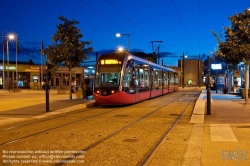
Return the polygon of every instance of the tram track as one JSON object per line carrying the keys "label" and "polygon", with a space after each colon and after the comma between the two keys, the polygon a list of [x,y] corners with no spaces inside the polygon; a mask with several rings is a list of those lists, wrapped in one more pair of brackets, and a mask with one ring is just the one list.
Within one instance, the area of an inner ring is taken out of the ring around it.
{"label": "tram track", "polygon": [[[79,119],[79,120],[68,123],[61,125],[37,132],[30,134],[24,136],[18,137],[9,141],[1,142],[0,141],[0,146],[7,145],[21,140],[27,138],[34,136],[51,131],[57,129],[71,125],[77,123],[93,118],[109,113],[121,109],[120,107],[118,108],[117,108],[110,110],[106,112],[91,116],[84,118]],[[97,109],[100,108],[100,107],[96,108],[91,108],[87,110],[81,111],[79,113],[79,111],[72,113],[66,113],[65,115],[57,116],[52,118],[48,118],[34,122],[30,123],[22,124],[24,125],[19,125],[11,127],[5,128],[6,129],[1,129],[0,132],[2,132],[2,135],[4,135],[3,131],[4,132],[20,128],[25,127],[32,125],[36,125],[40,123],[42,123],[48,121],[57,119],[67,117],[70,115],[72,115],[82,113],[89,111],[92,111]],[[21,133],[18,131],[13,131],[16,133]]]}
{"label": "tram track", "polygon": [[[126,121],[123,126],[118,127],[108,134],[100,134],[102,137],[98,139],[96,138],[92,140],[93,141],[80,148],[79,148],[78,152],[87,151],[85,152],[91,151],[97,147],[101,145],[106,141],[112,139],[121,133],[135,125],[144,121],[148,117],[153,115],[162,109],[174,103],[179,103],[183,101],[187,102],[189,97],[193,97],[193,95],[182,93],[174,93],[168,95],[168,98],[163,97],[158,97],[157,100],[149,100],[125,107],[124,109],[130,109],[130,107],[136,110],[137,106],[139,108],[145,107],[147,103],[150,107],[151,111],[150,111],[139,117],[135,119],[130,121]],[[5,147],[10,145],[19,141],[24,141],[29,138],[35,137],[43,133],[50,132],[51,134],[56,133],[56,130],[60,131],[65,130],[70,126],[85,121],[88,123],[87,119],[92,119],[92,123],[101,116],[109,116],[109,118],[120,115],[121,118],[127,114],[123,112],[123,107],[119,107],[100,114],[97,114],[93,116],[79,119],[72,122],[61,125],[56,126],[47,130],[42,131],[27,135],[14,139],[0,143],[0,145]],[[161,141],[160,140],[164,139],[164,135],[166,135],[174,128],[174,124],[171,124],[168,130],[164,132],[155,144],[150,149],[144,156],[140,161],[139,159],[138,164],[145,162],[146,156],[151,156],[151,153],[154,153],[154,147],[160,146],[156,143]],[[63,165],[63,163],[67,163],[68,160],[73,160],[78,158],[76,157],[83,153],[76,153],[72,154],[70,158],[66,158],[62,160],[60,164],[56,165]],[[181,113],[170,113],[172,117],[178,116],[176,119],[180,118],[184,111]],[[24,127],[27,128],[29,124],[24,125],[16,126],[17,127],[12,129],[15,129]],[[164,100],[165,104],[159,105],[159,101],[163,102]],[[11,129],[3,130],[2,133],[3,133]],[[47,122],[43,120],[38,123]],[[77,112],[72,115],[78,115]],[[107,124],[113,121],[107,121]],[[176,120],[173,122],[178,123],[178,121]],[[157,109],[153,107],[158,106]],[[56,117],[52,119],[56,120]],[[67,117],[67,115],[64,116]],[[33,125],[37,123],[32,124]]]}
{"label": "tram track", "polygon": [[196,98],[188,104],[183,111],[169,127],[161,136],[156,142],[149,150],[144,156],[137,164],[137,166],[147,165],[152,157],[153,157],[158,148],[164,141],[164,140],[169,133],[170,135],[170,133],[174,128],[179,121],[182,117],[183,115],[193,102],[197,100],[197,98]]}
{"label": "tram track", "polygon": [[[90,108],[86,110],[80,111],[76,111],[72,113],[66,113],[62,115],[58,116],[54,116],[51,118],[45,118],[45,119],[29,123],[27,123],[20,125],[10,127],[6,128],[0,130],[0,132],[3,136],[5,133],[3,132],[10,132],[11,135],[11,136],[9,137],[12,137],[19,133],[22,133],[22,131],[17,131],[18,130],[17,129],[21,130],[23,128],[30,127],[34,125],[39,125],[37,124],[42,123],[54,120],[59,120],[59,118],[67,118],[72,115],[75,115],[81,113],[86,113],[92,111],[94,111],[103,107],[99,106],[98,107]],[[102,113],[91,116],[90,116],[74,121],[53,127],[49,127],[51,128],[44,130],[38,129],[41,130],[41,131],[33,133],[18,137],[18,136],[15,138],[9,141],[6,141],[0,142],[0,146],[7,145],[21,140],[27,138],[34,136],[61,128],[77,123],[93,118],[112,112],[122,109],[122,107],[116,107],[116,108]],[[16,130],[16,131],[13,131],[13,133],[12,130]],[[15,135],[13,134],[14,132],[15,134]],[[137,103],[140,104],[142,103]],[[34,131],[36,130],[31,130]],[[2,138],[1,141],[3,140]]]}
{"label": "tram track", "polygon": [[[100,116],[117,110],[118,109],[113,109],[108,111],[100,114],[95,115],[80,119],[79,120],[68,123],[51,128],[46,130],[42,130],[42,131],[27,135],[20,137],[17,138],[10,141],[0,143],[0,146],[6,145],[11,143],[16,142],[23,139],[27,138],[43,133],[47,132],[60,128],[74,124],[83,121]],[[10,128],[3,129],[0,131],[7,131],[13,129],[15,129],[23,127],[27,127],[27,126],[36,124],[41,123],[47,121],[56,119],[68,116],[68,114],[63,116],[51,118],[43,120],[41,120],[37,122],[30,123],[17,126],[10,127]],[[92,109],[88,109],[87,111],[92,110],[96,109],[94,108]],[[69,114],[71,115],[76,114],[76,113],[72,113],[74,114]],[[86,112],[86,111],[82,111],[82,112]],[[80,112],[76,112],[78,113]]]}
{"label": "tram track", "polygon": [[63,115],[55,115],[52,117],[47,118],[43,118],[43,119],[38,121],[34,118],[35,121],[30,123],[27,123],[20,125],[13,126],[2,129],[0,129],[0,132],[8,130],[16,129],[18,128],[27,126],[40,123],[43,122],[56,119],[63,117],[65,117],[71,115],[77,114],[83,112],[84,112],[95,109],[97,108],[87,108],[89,109],[85,109],[82,111],[76,111],[68,113],[64,113]]}
{"label": "tram track", "polygon": [[[103,138],[95,142],[80,150],[78,150],[78,152],[82,152],[84,151],[86,152],[91,149],[116,135],[117,134],[132,126],[133,125],[158,111],[170,104],[174,102],[180,100],[178,99],[182,98],[186,96],[181,96],[177,98],[176,98],[154,110],[135,120],[110,134]],[[178,122],[180,118],[181,118],[183,114],[190,105],[192,103],[196,100],[198,96],[188,104],[182,112],[174,121],[169,127],[161,136],[156,142],[144,156],[138,163],[137,165],[142,165],[149,161],[149,160],[152,156],[152,155],[163,140],[171,131]],[[76,153],[69,157],[71,158],[67,158],[63,160],[58,164],[56,164],[56,166],[65,165],[62,163],[66,163],[70,160],[73,160],[78,156],[82,154],[83,153]],[[72,157],[73,156],[75,157]]]}
{"label": "tram track", "polygon": [[[27,126],[40,123],[43,122],[44,122],[56,119],[65,117],[76,114],[83,113],[89,111],[94,110],[98,108],[100,108],[103,106],[97,106],[93,108],[88,108],[81,111],[77,110],[69,113],[70,112],[64,113],[61,115],[53,115],[53,117],[51,117],[47,118],[47,117],[37,121],[35,118],[31,120],[33,120],[35,121],[30,123],[26,123],[19,125],[13,126],[1,129],[0,128],[0,133],[7,130],[17,129],[18,128]],[[116,110],[120,108],[115,108],[117,109],[113,109]],[[141,103],[136,103],[139,104]],[[102,115],[101,113],[100,115]],[[22,121],[21,123],[23,123]],[[3,127],[2,125],[1,127]]]}

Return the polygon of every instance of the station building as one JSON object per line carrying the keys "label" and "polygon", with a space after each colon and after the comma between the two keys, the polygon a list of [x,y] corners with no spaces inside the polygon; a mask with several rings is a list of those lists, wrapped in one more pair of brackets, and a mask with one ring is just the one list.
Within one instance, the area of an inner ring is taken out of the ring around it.
{"label": "station building", "polygon": [[[46,66],[44,66],[22,62],[12,62],[10,61],[8,65],[5,61],[5,63],[0,63],[0,89],[16,89],[17,87],[21,89],[41,89],[44,82],[45,82],[45,78]],[[73,83],[69,82],[69,77],[70,73],[67,67],[59,67],[55,73],[51,76],[50,84],[51,88],[56,89],[65,88],[72,85],[72,84]],[[81,87],[83,80],[89,80],[94,78],[94,67],[76,67],[71,70],[71,73],[72,79],[77,86]]]}

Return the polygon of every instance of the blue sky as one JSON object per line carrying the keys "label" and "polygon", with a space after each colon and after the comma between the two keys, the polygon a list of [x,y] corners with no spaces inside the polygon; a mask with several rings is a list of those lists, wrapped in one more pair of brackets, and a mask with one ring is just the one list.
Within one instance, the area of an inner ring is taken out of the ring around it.
{"label": "blue sky", "polygon": [[[56,25],[60,22],[58,18],[61,14],[69,20],[74,19],[81,23],[77,26],[84,36],[82,41],[92,41],[91,45],[94,49],[94,52],[99,52],[99,54],[106,51],[111,51],[120,45],[127,47],[128,43],[128,36],[122,36],[116,39],[115,35],[118,31],[123,34],[130,34],[130,51],[138,50],[148,53],[152,53],[152,41],[163,41],[160,45],[160,52],[165,64],[169,66],[177,66],[177,61],[183,53],[190,58],[197,58],[199,54],[207,56],[216,49],[217,43],[210,30],[214,30],[218,35],[224,27],[231,25],[228,16],[241,12],[250,7],[250,0],[244,0],[236,1],[228,0],[156,0],[152,1],[144,0],[51,0],[1,0],[0,13],[0,31],[6,35],[7,33],[14,32],[18,35],[18,39],[20,52],[18,55],[18,60],[23,61],[28,61],[31,57],[35,63],[40,64],[40,55],[38,51],[41,47],[41,41],[43,40],[44,46],[52,45],[52,36],[56,31]],[[15,60],[15,45],[10,43],[9,45],[10,51],[10,60]],[[159,43],[154,43],[155,50]],[[2,59],[2,48],[1,53],[0,59]],[[95,57],[95,53],[92,53],[93,57]]]}

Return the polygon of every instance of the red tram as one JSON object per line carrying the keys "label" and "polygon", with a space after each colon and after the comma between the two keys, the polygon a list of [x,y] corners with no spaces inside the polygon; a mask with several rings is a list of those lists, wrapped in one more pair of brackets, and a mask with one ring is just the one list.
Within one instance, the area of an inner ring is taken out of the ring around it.
{"label": "red tram", "polygon": [[96,64],[96,70],[95,75],[93,96],[98,105],[119,105],[132,104],[144,100],[155,97],[172,92],[177,91],[178,89],[178,73],[171,69],[154,63],[130,54],[120,54],[113,53],[109,54],[105,54],[100,56]]}

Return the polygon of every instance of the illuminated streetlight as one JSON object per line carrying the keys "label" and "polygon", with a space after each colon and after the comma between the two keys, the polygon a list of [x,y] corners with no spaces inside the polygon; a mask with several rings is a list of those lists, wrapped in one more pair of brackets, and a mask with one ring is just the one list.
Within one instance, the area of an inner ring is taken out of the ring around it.
{"label": "illuminated streetlight", "polygon": [[[3,43],[2,47],[3,46],[2,48],[3,52],[3,72],[2,76],[3,76],[2,80],[4,81],[2,81],[3,87],[4,90],[5,80],[5,67],[4,60],[5,54],[4,56],[5,50],[5,44]],[[3,38],[4,34],[2,31],[2,38]],[[4,42],[4,40],[4,39],[1,41]]]}
{"label": "illuminated streetlight", "polygon": [[125,49],[121,46],[120,47],[119,46],[117,50],[119,51],[117,52],[123,52],[124,50]]}
{"label": "illuminated streetlight", "polygon": [[13,34],[9,34],[8,37],[9,40],[15,40],[15,35]]}
{"label": "illuminated streetlight", "polygon": [[130,53],[126,50],[125,49],[123,46],[119,46],[117,47],[115,52],[118,54],[128,54]]}
{"label": "illuminated streetlight", "polygon": [[[7,35],[7,57],[8,69],[8,73],[7,71],[8,75],[8,83],[7,81],[8,85],[7,83],[8,87],[8,90],[10,90],[9,75],[9,46],[8,45],[9,41],[13,41],[16,40],[16,78],[17,84],[18,86],[17,75],[17,38],[15,34],[13,33],[11,33]],[[13,87],[14,89],[14,86]]]}
{"label": "illuminated streetlight", "polygon": [[130,50],[130,34],[126,34],[116,33],[116,37],[118,37],[118,38],[122,36],[128,36],[128,53]]}
{"label": "illuminated streetlight", "polygon": [[184,88],[185,84],[184,80],[185,82],[184,76],[185,74],[184,73],[185,69],[184,58],[187,58],[187,56],[186,54],[185,56],[183,51],[182,62],[182,87]]}
{"label": "illuminated streetlight", "polygon": [[119,37],[117,38],[121,37],[121,34],[120,33],[116,33],[116,37]]}

